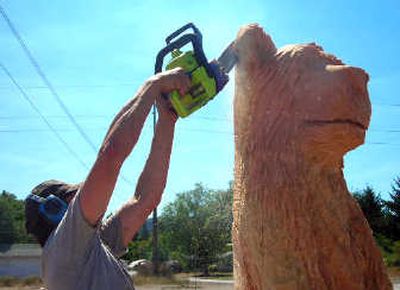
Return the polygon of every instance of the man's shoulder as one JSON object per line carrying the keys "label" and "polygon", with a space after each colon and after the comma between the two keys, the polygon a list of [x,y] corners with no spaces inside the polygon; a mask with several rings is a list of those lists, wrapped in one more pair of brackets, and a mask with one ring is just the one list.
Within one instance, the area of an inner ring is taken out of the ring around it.
{"label": "man's shoulder", "polygon": [[82,216],[79,202],[79,198],[77,195],[71,202],[62,220],[49,236],[44,246],[42,258],[47,262],[53,261],[57,264],[79,263],[82,258],[87,257],[88,253],[100,245],[100,233],[98,229],[100,227],[93,227],[86,222]]}

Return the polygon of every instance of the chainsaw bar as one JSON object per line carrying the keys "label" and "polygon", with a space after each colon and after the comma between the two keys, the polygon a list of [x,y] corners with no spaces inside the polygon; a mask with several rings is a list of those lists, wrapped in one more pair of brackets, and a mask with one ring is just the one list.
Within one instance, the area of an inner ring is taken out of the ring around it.
{"label": "chainsaw bar", "polygon": [[222,53],[218,59],[217,60],[218,63],[224,72],[227,74],[229,73],[237,62],[238,61],[238,57],[236,53],[234,45],[235,43],[233,40],[228,46]]}

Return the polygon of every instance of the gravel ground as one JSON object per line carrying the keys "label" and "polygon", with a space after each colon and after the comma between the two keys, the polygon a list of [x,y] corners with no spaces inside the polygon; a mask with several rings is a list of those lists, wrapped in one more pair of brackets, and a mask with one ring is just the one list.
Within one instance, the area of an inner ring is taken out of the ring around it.
{"label": "gravel ground", "polygon": [[[196,287],[195,286],[188,288],[190,287],[183,287],[185,288],[179,287],[179,288],[171,286],[154,285],[154,286],[149,285],[143,286],[138,286],[137,285],[136,290],[186,290],[192,290],[196,289],[201,290],[231,290],[233,289],[233,285],[227,285],[216,284],[212,285],[200,285]],[[25,287],[0,287],[1,290],[39,290],[39,288]],[[395,284],[394,286],[394,290],[400,290],[400,284]]]}
{"label": "gravel ground", "polygon": [[136,290],[187,290],[193,290],[197,289],[202,290],[232,290],[233,288],[233,284],[230,285],[226,284],[205,284],[201,284],[193,285],[188,287],[170,286],[172,285],[166,286],[158,285],[150,286],[152,285],[140,286],[136,286]]}
{"label": "gravel ground", "polygon": [[[194,289],[203,290],[233,290],[233,284],[223,283],[205,283],[197,281],[197,283],[192,282],[191,281],[187,287],[183,287],[170,285],[149,285],[135,286],[136,290],[196,290]],[[21,286],[19,287],[0,287],[0,290],[40,290],[40,287],[36,286],[25,287]],[[394,290],[400,290],[400,284],[398,279],[394,285]]]}

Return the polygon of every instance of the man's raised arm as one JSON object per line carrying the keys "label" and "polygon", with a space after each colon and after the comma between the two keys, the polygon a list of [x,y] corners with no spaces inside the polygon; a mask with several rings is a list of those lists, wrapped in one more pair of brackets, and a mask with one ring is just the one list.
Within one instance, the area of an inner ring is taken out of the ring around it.
{"label": "man's raised arm", "polygon": [[102,144],[96,160],[81,188],[79,192],[80,204],[84,217],[89,223],[93,225],[97,224],[105,212],[116,183],[121,167],[124,161],[131,152],[137,141],[141,132],[143,125],[152,105],[157,97],[164,93],[168,93],[176,89],[183,95],[190,86],[190,80],[181,69],[175,69],[158,74],[147,81],[139,90],[137,94],[117,115],[113,121]]}
{"label": "man's raised arm", "polygon": [[140,175],[134,196],[121,208],[117,214],[121,220],[122,226],[122,240],[125,247],[132,239],[134,235],[140,228],[148,216],[159,203],[166,184],[174,134],[175,124],[177,117],[167,107],[166,101],[159,97],[157,101],[157,107],[159,115],[155,131],[155,135],[152,141],[150,154],[146,162],[144,169]]}

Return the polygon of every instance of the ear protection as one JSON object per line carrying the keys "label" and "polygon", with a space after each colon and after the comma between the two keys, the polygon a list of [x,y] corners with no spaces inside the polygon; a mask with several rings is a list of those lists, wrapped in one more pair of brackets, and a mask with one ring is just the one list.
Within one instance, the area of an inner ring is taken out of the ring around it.
{"label": "ear protection", "polygon": [[37,205],[38,207],[39,214],[52,225],[57,226],[62,219],[66,211],[67,211],[68,205],[65,201],[60,198],[56,196],[51,194],[45,198],[38,196],[34,194],[30,194],[27,198],[27,201],[31,202]]}

